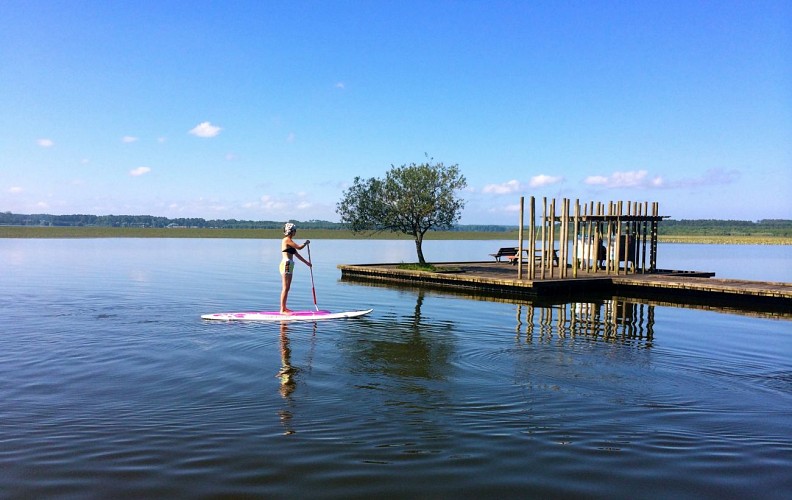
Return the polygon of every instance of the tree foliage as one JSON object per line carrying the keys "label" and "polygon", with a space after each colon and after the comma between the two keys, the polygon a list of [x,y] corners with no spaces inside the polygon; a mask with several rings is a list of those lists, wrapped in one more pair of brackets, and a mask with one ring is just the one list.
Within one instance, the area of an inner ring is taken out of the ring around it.
{"label": "tree foliage", "polygon": [[456,196],[458,191],[465,188],[467,184],[457,165],[446,166],[442,163],[431,164],[429,159],[426,163],[405,165],[398,167],[392,166],[383,179],[375,178],[363,179],[355,177],[353,185],[344,192],[336,210],[344,224],[354,232],[371,231],[393,231],[414,236],[419,263],[425,263],[422,247],[424,236],[430,230],[451,229],[459,219],[465,202]]}

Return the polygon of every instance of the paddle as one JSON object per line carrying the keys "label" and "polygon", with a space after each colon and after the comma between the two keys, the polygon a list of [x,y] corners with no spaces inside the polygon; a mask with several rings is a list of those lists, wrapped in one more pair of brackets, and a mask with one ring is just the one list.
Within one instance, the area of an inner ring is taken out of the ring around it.
{"label": "paddle", "polygon": [[310,245],[311,244],[307,244],[308,252],[308,261],[311,266],[309,266],[311,279],[313,298],[316,310],[319,311],[319,309],[317,303],[315,288],[313,273],[311,260]]}

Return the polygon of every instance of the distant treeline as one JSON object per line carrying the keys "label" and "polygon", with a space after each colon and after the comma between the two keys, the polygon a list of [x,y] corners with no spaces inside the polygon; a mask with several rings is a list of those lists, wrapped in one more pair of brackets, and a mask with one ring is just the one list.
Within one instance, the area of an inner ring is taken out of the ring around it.
{"label": "distant treeline", "polygon": [[[15,214],[8,212],[0,212],[0,225],[27,226],[159,228],[177,227],[181,228],[254,229],[281,229],[285,221],[262,221],[227,219],[172,218],[143,215],[81,215]],[[664,235],[760,236],[792,236],[792,220],[780,219],[766,219],[755,221],[700,219],[694,220],[677,220],[667,219],[659,223],[659,234]],[[517,230],[517,225],[486,225],[466,224],[455,226],[451,231],[478,232],[512,232]],[[291,220],[304,229],[346,229],[341,223],[319,220],[299,221]]]}
{"label": "distant treeline", "polygon": [[[216,219],[208,220],[201,218],[172,218],[142,215],[105,215],[101,216],[80,214],[70,215],[28,214],[16,214],[9,212],[0,213],[0,225],[27,226],[80,227],[172,228],[231,229],[281,229],[286,221],[262,221],[227,219]],[[452,231],[493,232],[501,232],[516,231],[518,226],[496,225],[460,225],[453,228]],[[346,229],[342,223],[319,220],[300,221],[290,220],[303,229]]]}
{"label": "distant treeline", "polygon": [[658,227],[658,234],[663,235],[681,235],[701,236],[705,235],[720,236],[781,236],[788,237],[792,236],[792,220],[780,219],[763,219],[755,222],[751,221],[702,219],[692,220],[676,220],[668,219],[661,222]]}

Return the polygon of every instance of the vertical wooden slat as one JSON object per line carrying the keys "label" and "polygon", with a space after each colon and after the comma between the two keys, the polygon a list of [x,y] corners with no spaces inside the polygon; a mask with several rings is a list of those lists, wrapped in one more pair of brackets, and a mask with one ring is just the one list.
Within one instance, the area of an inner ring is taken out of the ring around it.
{"label": "vertical wooden slat", "polygon": [[529,218],[530,220],[528,253],[529,263],[529,279],[534,280],[536,276],[535,269],[535,264],[534,260],[536,239],[535,222],[535,200],[534,196],[530,196],[530,209]]}
{"label": "vertical wooden slat", "polygon": [[578,264],[577,260],[578,250],[579,235],[580,229],[580,203],[579,199],[575,199],[574,215],[573,246],[572,253],[573,257],[572,261],[573,269],[573,277],[577,278],[578,274]]}
{"label": "vertical wooden slat", "polygon": [[518,270],[518,279],[522,279],[523,275],[523,242],[524,220],[524,198],[522,195],[520,198],[519,220],[518,241],[518,252],[517,256]]}
{"label": "vertical wooden slat", "polygon": [[543,196],[543,213],[542,217],[541,244],[540,256],[541,278],[543,281],[545,278],[545,274],[544,257],[546,244],[547,210],[547,198]]}
{"label": "vertical wooden slat", "polygon": [[552,259],[553,251],[555,243],[555,199],[552,199],[550,205],[550,215],[549,222],[550,220],[549,235],[549,243],[548,250],[545,255],[550,272],[550,277],[553,278],[555,274],[555,270],[552,265]]}

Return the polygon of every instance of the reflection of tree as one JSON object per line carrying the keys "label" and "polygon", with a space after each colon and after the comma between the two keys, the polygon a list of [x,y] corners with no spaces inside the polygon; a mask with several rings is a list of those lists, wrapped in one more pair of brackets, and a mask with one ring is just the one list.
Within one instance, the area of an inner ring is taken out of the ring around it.
{"label": "reflection of tree", "polygon": [[[395,425],[410,430],[409,439],[403,445],[417,452],[427,452],[449,433],[446,427],[450,403],[445,381],[449,379],[453,370],[452,357],[454,350],[454,323],[436,318],[426,306],[424,291],[415,291],[415,309],[401,317],[394,318],[375,328],[368,329],[364,341],[345,344],[344,351],[349,358],[346,364],[355,378],[360,378],[365,381],[358,385],[359,390],[367,392],[366,398],[378,399],[379,405],[373,410],[366,410],[366,419],[373,424]],[[412,298],[413,294],[405,294],[405,298]]]}
{"label": "reflection of tree", "polygon": [[387,330],[388,336],[373,338],[358,346],[358,350],[354,352],[355,363],[361,370],[403,378],[415,378],[435,380],[443,380],[450,369],[450,358],[452,351],[451,336],[452,325],[448,322],[424,321],[422,309],[426,294],[418,289],[414,314],[406,321],[397,321]]}

